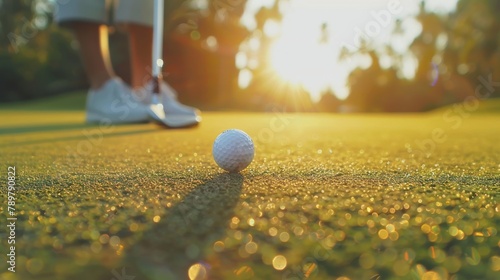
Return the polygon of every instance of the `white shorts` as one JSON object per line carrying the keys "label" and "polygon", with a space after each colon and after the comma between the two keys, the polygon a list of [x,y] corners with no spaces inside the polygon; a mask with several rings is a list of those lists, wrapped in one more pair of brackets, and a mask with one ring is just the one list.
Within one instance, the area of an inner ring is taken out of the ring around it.
{"label": "white shorts", "polygon": [[110,8],[113,7],[113,21],[116,23],[134,23],[144,25],[152,26],[153,22],[153,18],[154,0],[56,0],[57,5],[55,12],[55,22],[62,23],[69,21],[85,21],[96,22],[106,24],[110,23],[109,14],[110,16]]}

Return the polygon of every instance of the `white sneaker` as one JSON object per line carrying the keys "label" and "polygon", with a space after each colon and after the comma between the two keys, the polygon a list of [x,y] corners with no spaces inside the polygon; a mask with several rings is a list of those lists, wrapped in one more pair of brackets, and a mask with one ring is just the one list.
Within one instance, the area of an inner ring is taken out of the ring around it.
{"label": "white sneaker", "polygon": [[[168,126],[179,127],[195,125],[201,122],[200,110],[199,109],[181,104],[177,99],[176,93],[174,89],[163,80],[160,86],[160,98],[165,114],[165,123]],[[136,96],[146,105],[151,104],[153,83],[151,82],[145,86],[135,91]]]}
{"label": "white sneaker", "polygon": [[130,123],[147,122],[149,119],[147,108],[135,95],[131,89],[119,78],[116,77],[109,80],[102,86],[98,89],[89,91],[86,104],[86,123],[95,123],[104,122],[117,124],[120,123]]}

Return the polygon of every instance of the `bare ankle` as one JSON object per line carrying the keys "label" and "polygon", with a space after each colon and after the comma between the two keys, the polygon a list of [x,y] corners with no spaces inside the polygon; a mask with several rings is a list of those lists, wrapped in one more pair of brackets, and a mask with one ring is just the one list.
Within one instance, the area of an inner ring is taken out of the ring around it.
{"label": "bare ankle", "polygon": [[90,89],[95,90],[100,88],[108,81],[113,78],[113,76],[107,75],[105,76],[101,76],[103,77],[96,78],[90,81]]}

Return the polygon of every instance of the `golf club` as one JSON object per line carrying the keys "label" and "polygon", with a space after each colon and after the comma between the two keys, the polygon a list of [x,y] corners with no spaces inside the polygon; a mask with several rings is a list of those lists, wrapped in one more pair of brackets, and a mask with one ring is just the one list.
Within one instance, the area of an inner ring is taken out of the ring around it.
{"label": "golf club", "polygon": [[162,43],[163,21],[163,13],[164,0],[155,0],[154,5],[153,37],[152,52],[152,58],[153,92],[151,102],[149,106],[149,112],[151,117],[156,121],[161,122],[165,119],[165,115],[161,101],[160,88],[161,78],[161,69],[163,65],[162,56]]}
{"label": "golf club", "polygon": [[195,116],[181,115],[167,115],[165,113],[161,98],[161,89],[163,61],[162,57],[164,16],[164,0],[155,0],[154,5],[153,39],[152,46],[152,69],[153,83],[151,104],[147,107],[151,118],[155,121],[170,128],[177,128],[193,126],[200,122],[200,118]]}

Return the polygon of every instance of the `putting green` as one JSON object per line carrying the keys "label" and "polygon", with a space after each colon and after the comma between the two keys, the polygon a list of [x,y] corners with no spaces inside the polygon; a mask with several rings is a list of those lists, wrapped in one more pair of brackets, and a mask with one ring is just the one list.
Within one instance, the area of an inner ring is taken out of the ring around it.
{"label": "putting green", "polygon": [[[0,264],[0,279],[353,279],[500,279],[500,177],[499,114],[490,109],[482,114],[457,114],[450,108],[427,114],[358,115],[256,113],[205,113],[203,123],[197,128],[174,130],[164,129],[152,124],[126,125],[106,127],[83,125],[83,111],[36,111],[37,107],[15,107],[0,112],[0,149],[2,157],[1,221],[7,220],[7,165],[16,167],[16,273],[9,272],[6,261],[8,232],[5,226],[0,227],[3,260]],[[211,155],[211,145],[218,134],[229,127],[243,129],[254,139],[257,153],[252,164],[240,174],[226,174],[216,166]]]}

